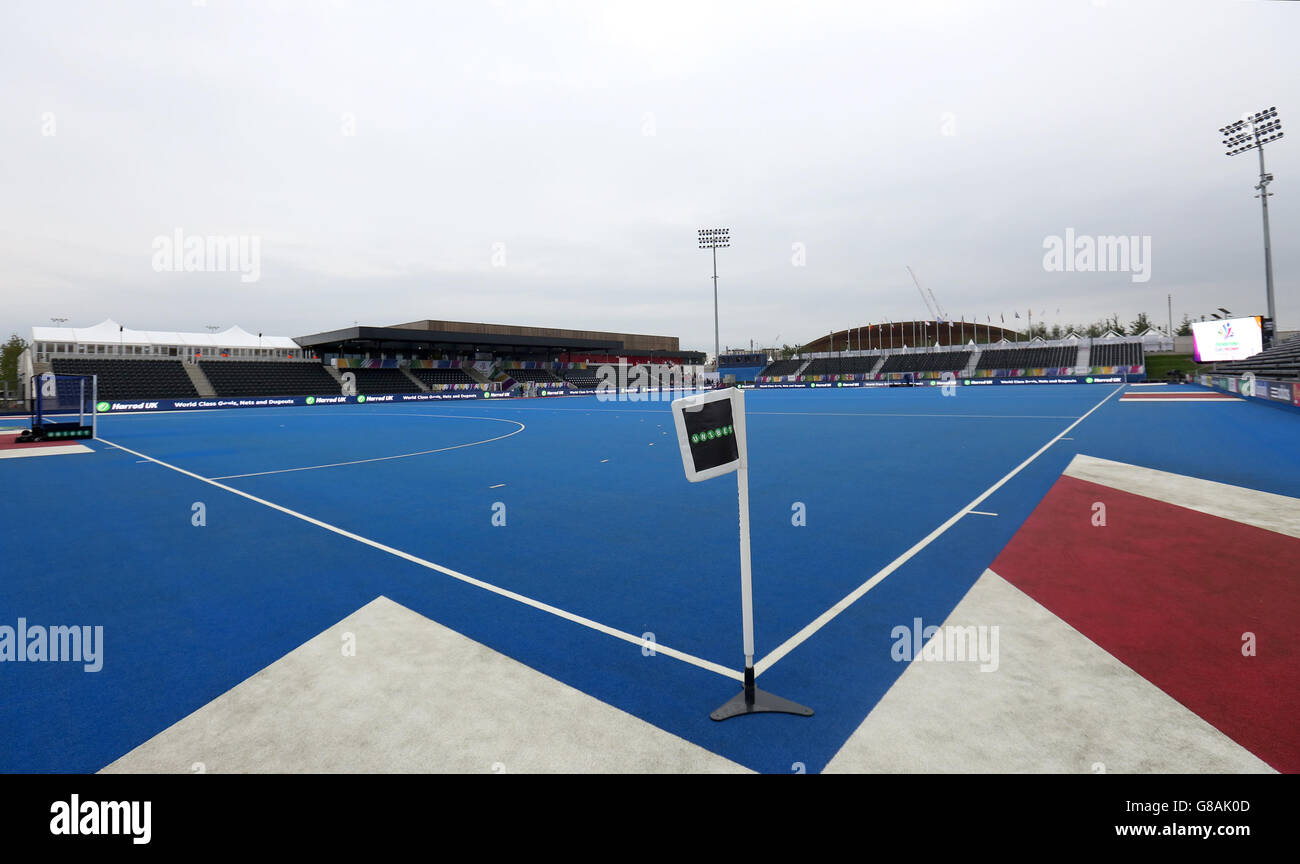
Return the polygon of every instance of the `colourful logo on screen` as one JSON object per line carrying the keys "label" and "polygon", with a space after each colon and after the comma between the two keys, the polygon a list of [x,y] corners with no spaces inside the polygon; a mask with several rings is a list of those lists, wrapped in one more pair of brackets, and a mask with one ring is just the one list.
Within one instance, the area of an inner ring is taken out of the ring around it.
{"label": "colourful logo on screen", "polygon": [[100,413],[104,413],[110,411],[111,406],[109,402],[99,402],[96,406],[96,410]]}
{"label": "colourful logo on screen", "polygon": [[1221,338],[1231,338],[1233,335],[1232,327],[1230,322],[1225,322],[1219,329]]}
{"label": "colourful logo on screen", "polygon": [[317,399],[313,396],[308,396],[305,401],[307,405],[314,405]]}
{"label": "colourful logo on screen", "polygon": [[366,401],[366,397],[363,395],[359,395],[356,397],[358,403],[363,403]]}

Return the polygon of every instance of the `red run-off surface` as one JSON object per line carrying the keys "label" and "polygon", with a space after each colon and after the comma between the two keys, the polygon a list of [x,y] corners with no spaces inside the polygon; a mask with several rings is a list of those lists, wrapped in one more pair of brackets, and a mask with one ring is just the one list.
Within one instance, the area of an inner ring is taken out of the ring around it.
{"label": "red run-off surface", "polygon": [[[1300,701],[1300,539],[1063,475],[990,568],[1104,649],[1277,770],[1289,773],[1300,772],[1300,735],[1296,735]],[[1105,504],[1105,526],[1094,526],[1094,502]],[[1246,633],[1254,634],[1254,656],[1243,655]]]}
{"label": "red run-off surface", "polygon": [[57,439],[41,442],[17,443],[15,434],[0,433],[0,450],[19,450],[34,449],[52,446],[66,446],[74,444],[83,444],[92,439],[84,438]]}

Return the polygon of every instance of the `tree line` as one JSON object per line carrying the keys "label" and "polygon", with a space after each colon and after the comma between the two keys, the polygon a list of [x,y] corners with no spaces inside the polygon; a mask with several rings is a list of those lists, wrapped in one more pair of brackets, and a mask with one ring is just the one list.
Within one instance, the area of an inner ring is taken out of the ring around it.
{"label": "tree line", "polygon": [[9,339],[0,349],[0,391],[18,392],[19,387],[18,360],[22,352],[28,347],[28,343],[15,333]]}
{"label": "tree line", "polygon": [[[1117,314],[1084,325],[1070,324],[1054,324],[1050,326],[1036,322],[1028,332],[1028,338],[1041,337],[1047,339],[1055,339],[1062,338],[1072,332],[1082,337],[1099,337],[1110,330],[1119,335],[1139,335],[1152,328],[1164,332],[1165,328],[1158,325],[1145,313],[1139,313],[1133,321],[1127,324],[1121,321]],[[1185,314],[1182,321],[1174,330],[1176,336],[1190,336],[1192,332],[1192,320]]]}

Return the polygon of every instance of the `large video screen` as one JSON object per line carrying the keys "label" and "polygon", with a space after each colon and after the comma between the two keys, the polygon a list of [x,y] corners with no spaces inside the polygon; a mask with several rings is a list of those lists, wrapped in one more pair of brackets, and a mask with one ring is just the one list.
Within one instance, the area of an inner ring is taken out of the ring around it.
{"label": "large video screen", "polygon": [[1263,351],[1261,318],[1250,317],[1192,323],[1195,362],[1212,362],[1244,359]]}

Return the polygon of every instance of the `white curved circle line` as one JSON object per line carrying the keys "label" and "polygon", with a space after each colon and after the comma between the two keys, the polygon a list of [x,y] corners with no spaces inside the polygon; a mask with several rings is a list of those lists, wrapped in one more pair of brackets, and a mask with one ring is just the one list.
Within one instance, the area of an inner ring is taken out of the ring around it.
{"label": "white curved circle line", "polygon": [[218,480],[225,480],[294,472],[402,459],[476,446],[502,440],[518,434],[526,429],[526,425],[518,421],[501,418],[459,416],[452,415],[406,414],[399,416],[427,416],[452,419],[487,420],[514,424],[519,427],[504,435],[478,441],[427,450],[381,457],[293,468],[214,477],[207,479]]}

